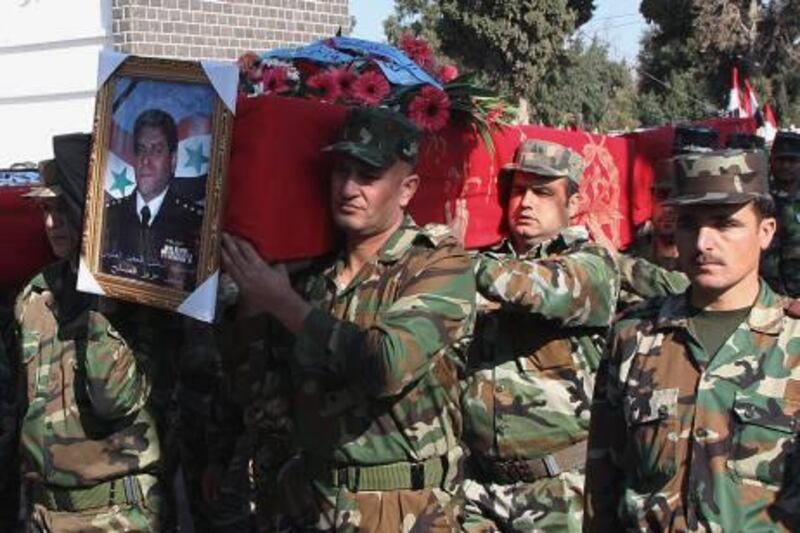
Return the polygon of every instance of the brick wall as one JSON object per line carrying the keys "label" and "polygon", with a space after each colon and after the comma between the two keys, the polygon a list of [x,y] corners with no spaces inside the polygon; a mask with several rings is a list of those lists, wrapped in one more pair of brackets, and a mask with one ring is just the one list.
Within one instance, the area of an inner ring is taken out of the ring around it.
{"label": "brick wall", "polygon": [[123,52],[143,55],[197,59],[234,59],[247,50],[262,51],[277,47],[302,45],[317,39],[334,35],[340,26],[346,35],[351,27],[347,0],[112,0],[113,33],[114,49]]}

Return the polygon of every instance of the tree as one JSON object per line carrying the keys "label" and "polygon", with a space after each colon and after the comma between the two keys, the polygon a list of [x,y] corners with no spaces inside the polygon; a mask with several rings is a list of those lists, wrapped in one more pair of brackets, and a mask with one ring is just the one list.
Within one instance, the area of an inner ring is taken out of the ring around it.
{"label": "tree", "polygon": [[569,45],[562,63],[549,70],[529,95],[533,119],[552,125],[576,125],[586,129],[603,131],[629,129],[638,126],[638,115],[636,107],[636,88],[628,66],[623,62],[612,61],[608,55],[608,46],[597,40],[587,42],[575,38]]}
{"label": "tree", "polygon": [[[647,74],[641,78],[640,88],[641,96],[661,103],[664,120],[677,120],[709,115],[706,106],[723,109],[729,92],[731,67],[738,64],[743,74],[749,76],[759,91],[762,100],[771,99],[777,104],[777,111],[785,120],[796,120],[800,87],[796,73],[800,60],[800,54],[795,43],[800,35],[800,0],[643,0],[640,9],[645,19],[655,27],[644,39],[640,59],[641,70]],[[674,94],[680,89],[689,92],[682,96]],[[659,82],[668,80],[667,87]]]}

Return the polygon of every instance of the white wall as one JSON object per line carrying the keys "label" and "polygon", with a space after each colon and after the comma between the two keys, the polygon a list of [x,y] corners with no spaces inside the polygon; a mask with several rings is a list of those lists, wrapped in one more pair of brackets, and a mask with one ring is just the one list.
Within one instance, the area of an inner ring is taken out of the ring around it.
{"label": "white wall", "polygon": [[52,157],[52,136],[56,134],[92,130],[98,54],[102,47],[111,46],[111,0],[0,0],[0,168],[22,161],[36,161]]}

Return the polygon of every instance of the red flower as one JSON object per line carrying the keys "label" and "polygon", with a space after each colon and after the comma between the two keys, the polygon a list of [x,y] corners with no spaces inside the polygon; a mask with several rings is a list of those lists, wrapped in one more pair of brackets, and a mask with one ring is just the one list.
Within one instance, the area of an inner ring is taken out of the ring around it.
{"label": "red flower", "polygon": [[432,48],[426,40],[416,37],[411,34],[403,34],[400,38],[398,44],[399,48],[411,59],[421,67],[426,70],[432,70],[435,65],[435,60]]}
{"label": "red flower", "polygon": [[459,72],[456,66],[452,65],[445,65],[440,68],[439,73],[439,79],[444,83],[448,83],[454,80],[459,76]]}
{"label": "red flower", "polygon": [[356,74],[349,68],[342,68],[331,71],[331,74],[334,78],[339,86],[339,90],[342,96],[347,97],[352,96],[353,91],[353,87],[357,79]]}
{"label": "red flower", "polygon": [[262,76],[261,59],[256,52],[248,51],[238,58],[237,63],[241,74],[247,77],[248,80],[252,82],[256,82],[260,80]]}
{"label": "red flower", "polygon": [[425,86],[420,91],[412,100],[409,106],[409,115],[413,122],[424,131],[429,132],[434,132],[439,130],[446,126],[449,120],[450,114],[450,99],[446,92],[431,86]]}
{"label": "red flower", "polygon": [[279,66],[267,69],[264,73],[263,80],[263,87],[264,93],[273,93],[277,94],[284,93],[290,90],[290,88],[288,73],[288,68],[284,66]]}
{"label": "red flower", "polygon": [[365,104],[373,106],[380,104],[383,99],[390,93],[391,89],[389,83],[381,73],[374,71],[363,73],[354,83],[352,89],[352,96]]}
{"label": "red flower", "polygon": [[332,73],[327,71],[323,71],[316,74],[309,78],[306,83],[307,87],[311,89],[314,95],[319,99],[325,101],[334,101],[341,96],[339,85],[336,79]]}
{"label": "red flower", "polygon": [[486,118],[487,122],[491,123],[495,123],[503,117],[504,112],[504,108],[501,104],[494,107],[487,113]]}

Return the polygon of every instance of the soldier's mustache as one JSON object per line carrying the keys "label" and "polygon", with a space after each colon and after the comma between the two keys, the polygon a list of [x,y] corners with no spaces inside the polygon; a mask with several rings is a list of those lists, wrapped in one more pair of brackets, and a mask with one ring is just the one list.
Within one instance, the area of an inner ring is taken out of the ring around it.
{"label": "soldier's mustache", "polygon": [[715,256],[707,254],[699,254],[695,257],[694,262],[699,265],[713,264],[717,264],[721,265],[725,263],[719,258]]}

